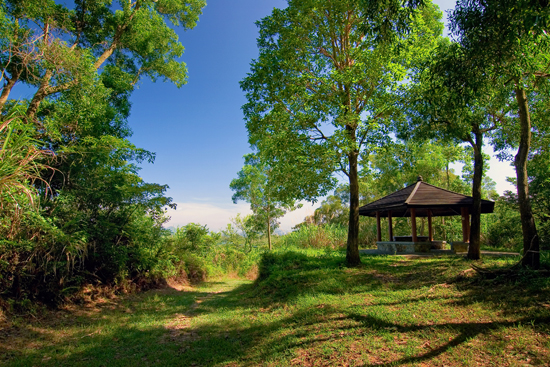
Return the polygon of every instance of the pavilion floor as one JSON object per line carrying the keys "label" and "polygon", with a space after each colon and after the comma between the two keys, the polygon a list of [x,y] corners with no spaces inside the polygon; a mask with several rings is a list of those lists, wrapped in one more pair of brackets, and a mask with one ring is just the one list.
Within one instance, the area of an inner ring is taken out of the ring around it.
{"label": "pavilion floor", "polygon": [[[464,256],[467,252],[460,252],[456,253],[452,250],[448,249],[432,249],[428,252],[406,253],[395,253],[394,255],[398,256],[417,257],[427,257],[443,255],[457,255]],[[520,254],[515,252],[488,251],[487,251],[483,250],[481,252],[481,256],[520,256]],[[387,255],[387,253],[382,252],[377,249],[363,249],[359,250],[360,254],[365,255]]]}

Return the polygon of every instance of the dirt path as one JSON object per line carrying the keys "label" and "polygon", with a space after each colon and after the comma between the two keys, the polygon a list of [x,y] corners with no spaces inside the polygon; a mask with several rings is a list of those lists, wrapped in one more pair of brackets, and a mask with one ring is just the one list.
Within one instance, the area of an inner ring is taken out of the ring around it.
{"label": "dirt path", "polygon": [[[233,284],[229,282],[225,282],[222,284],[216,284],[215,289],[203,296],[197,297],[194,302],[185,312],[177,313],[173,319],[166,323],[165,327],[168,332],[167,339],[171,341],[176,341],[180,342],[187,341],[193,341],[198,340],[200,336],[195,332],[191,330],[192,321],[197,315],[197,310],[201,305],[203,303],[222,293],[231,291],[241,283]],[[185,286],[179,290],[182,291],[187,291],[191,290],[196,291],[196,289],[186,286]]]}

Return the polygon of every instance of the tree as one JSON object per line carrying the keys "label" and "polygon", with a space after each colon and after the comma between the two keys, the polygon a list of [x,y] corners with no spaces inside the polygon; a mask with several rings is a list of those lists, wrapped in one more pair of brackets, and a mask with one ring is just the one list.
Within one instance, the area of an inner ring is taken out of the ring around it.
{"label": "tree", "polygon": [[[147,184],[139,177],[137,164],[144,160],[152,161],[154,154],[138,148],[128,141],[131,131],[127,124],[130,108],[128,98],[141,77],[169,80],[182,87],[186,80],[186,66],[179,59],[183,52],[183,48],[170,24],[188,29],[194,26],[205,3],[201,0],[139,0],[133,1],[76,0],[71,7],[48,0],[2,0],[0,4],[0,70],[3,83],[0,95],[0,126],[4,126],[15,113],[26,127],[14,129],[10,141],[26,135],[32,146],[28,151],[55,154],[56,159],[47,163],[55,170],[41,171],[42,177],[34,181],[36,192],[41,194],[39,211],[25,216],[15,241],[20,247],[0,247],[2,257],[18,259],[22,267],[9,270],[6,279],[19,279],[44,284],[28,286],[29,294],[51,292],[84,280],[108,283],[120,277],[135,275],[132,269],[145,273],[151,264],[139,263],[147,252],[154,263],[153,249],[162,246],[164,207],[172,201],[164,195],[167,185]],[[33,91],[32,97],[22,101],[9,100],[16,83],[23,83]],[[22,283],[14,280],[12,289],[20,288]],[[15,216],[1,220],[14,223]],[[40,159],[31,169],[45,163]]]}
{"label": "tree", "polygon": [[160,77],[172,81],[181,87],[186,81],[186,66],[176,59],[183,54],[183,47],[178,41],[176,33],[166,24],[166,20],[177,26],[193,28],[205,3],[201,0],[169,1],[141,0],[130,2],[120,0],[114,5],[111,1],[91,0],[77,0],[72,10],[51,0],[4,0],[0,5],[2,48],[0,63],[5,82],[0,95],[0,111],[4,107],[15,84],[21,82],[36,87],[36,91],[28,105],[26,116],[30,122],[35,120],[41,103],[47,98],[81,85],[87,79],[93,78],[95,73],[108,63],[119,70],[120,76],[130,76],[136,83],[143,74],[155,79]]}
{"label": "tree", "polygon": [[248,103],[243,107],[251,145],[258,149],[259,157],[272,168],[271,182],[280,187],[278,193],[298,199],[314,201],[317,196],[324,195],[335,186],[334,172],[342,172],[349,180],[350,208],[346,260],[349,267],[360,264],[358,247],[359,207],[358,159],[361,152],[371,150],[386,138],[388,121],[394,107],[392,90],[405,78],[408,66],[414,57],[426,53],[442,30],[439,20],[440,14],[433,6],[427,6],[410,17],[411,32],[393,42],[382,42],[370,33],[370,27],[378,24],[379,18],[369,19],[370,8],[361,1],[349,0],[326,1],[318,0],[297,1],[290,0],[284,10],[275,9],[272,14],[259,22],[260,34],[258,41],[260,56],[251,63],[251,71],[241,83],[241,88],[247,92]]}
{"label": "tree", "polygon": [[[517,152],[514,159],[514,164],[516,171],[518,199],[522,224],[524,255],[522,264],[534,268],[540,267],[539,239],[530,202],[527,165],[532,135],[532,125],[529,99],[530,91],[534,91],[547,82],[548,75],[548,55],[550,51],[550,39],[546,32],[550,23],[550,10],[545,2],[522,0],[465,0],[459,1],[451,16],[451,27],[471,63],[471,67],[487,75],[497,75],[506,80],[508,89],[515,97],[517,108],[516,114],[519,125]],[[468,82],[468,89],[476,91],[479,80]]]}
{"label": "tree", "polygon": [[237,216],[231,220],[234,225],[240,230],[241,234],[245,241],[244,250],[247,251],[247,246],[249,251],[251,251],[254,240],[256,240],[260,234],[264,232],[263,225],[259,231],[257,218],[253,215],[240,216],[238,213]]}
{"label": "tree", "polygon": [[371,191],[375,193],[377,199],[390,194],[407,186],[416,183],[420,174],[425,182],[457,192],[464,192],[465,184],[450,166],[450,164],[464,161],[465,152],[463,147],[454,144],[435,141],[423,141],[419,139],[408,139],[403,141],[397,140],[384,146],[368,157],[362,164],[361,179],[367,182]]}
{"label": "tree", "polygon": [[[283,216],[286,212],[285,210],[294,210],[294,200],[287,197],[282,199],[274,194],[274,187],[270,180],[272,169],[262,164],[254,154],[247,154],[245,157],[245,165],[239,173],[237,179],[232,180],[230,187],[235,192],[232,199],[235,204],[240,200],[249,202],[254,215],[255,228],[260,228],[267,234],[269,251],[272,249],[271,236],[272,231],[278,227],[277,219]],[[245,226],[251,227],[251,218],[245,218]]]}
{"label": "tree", "polygon": [[[409,112],[409,132],[418,138],[427,137],[460,144],[465,143],[471,147],[473,164],[472,187],[473,206],[471,212],[471,220],[468,259],[480,259],[482,185],[485,168],[483,149],[484,138],[490,138],[492,132],[500,128],[500,120],[509,113],[508,100],[509,95],[502,86],[502,80],[497,76],[480,75],[478,70],[472,68],[471,62],[460,45],[442,41],[431,59],[421,67],[413,79],[416,83],[411,85],[407,92],[407,101]],[[476,90],[466,92],[464,83],[478,83]]]}
{"label": "tree", "polygon": [[315,210],[313,215],[309,218],[305,218],[304,222],[312,222],[317,225],[330,224],[337,224],[341,225],[345,224],[349,218],[348,208],[346,207],[345,203],[342,202],[341,198],[335,195],[329,195],[327,199],[322,202],[320,207]]}

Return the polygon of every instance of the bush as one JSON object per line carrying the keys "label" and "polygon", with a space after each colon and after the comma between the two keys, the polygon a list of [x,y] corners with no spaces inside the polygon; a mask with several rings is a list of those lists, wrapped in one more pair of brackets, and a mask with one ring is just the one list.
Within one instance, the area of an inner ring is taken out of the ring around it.
{"label": "bush", "polygon": [[209,261],[212,267],[212,274],[221,275],[226,275],[244,277],[251,277],[257,267],[260,256],[260,251],[255,250],[244,252],[239,248],[235,248],[229,245],[219,245],[212,249],[212,251],[208,257],[211,261]]}
{"label": "bush", "polygon": [[195,254],[187,253],[181,257],[180,262],[177,266],[180,275],[183,272],[190,283],[195,284],[202,282],[206,280],[208,276],[208,269],[206,260]]}

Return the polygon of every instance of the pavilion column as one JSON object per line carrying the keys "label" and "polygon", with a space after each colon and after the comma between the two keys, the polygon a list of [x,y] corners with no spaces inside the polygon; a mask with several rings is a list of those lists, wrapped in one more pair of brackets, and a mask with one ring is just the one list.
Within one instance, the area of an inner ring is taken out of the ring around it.
{"label": "pavilion column", "polygon": [[461,210],[462,226],[463,238],[463,242],[468,243],[469,243],[470,231],[469,212],[467,207],[462,207]]}
{"label": "pavilion column", "polygon": [[412,240],[413,242],[417,242],[417,236],[416,217],[416,212],[415,208],[411,208],[410,211],[411,218],[412,234]]}
{"label": "pavilion column", "polygon": [[388,211],[388,228],[389,240],[390,242],[393,241],[393,233],[392,216],[392,212],[390,211]]}
{"label": "pavilion column", "polygon": [[381,213],[377,211],[376,213],[377,229],[377,241],[380,242],[382,241],[381,232],[380,214]]}
{"label": "pavilion column", "polygon": [[429,236],[429,240],[430,242],[433,241],[433,234],[432,217],[432,211],[430,210],[428,210],[428,224]]}

